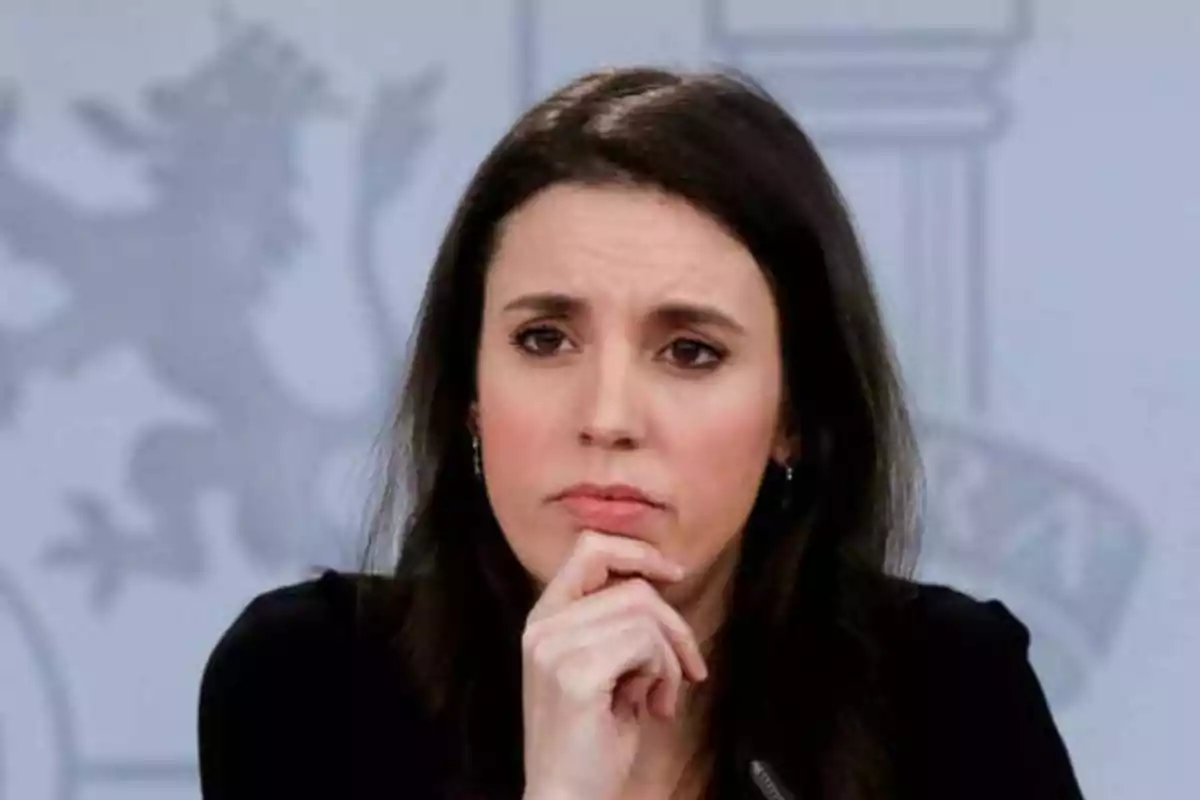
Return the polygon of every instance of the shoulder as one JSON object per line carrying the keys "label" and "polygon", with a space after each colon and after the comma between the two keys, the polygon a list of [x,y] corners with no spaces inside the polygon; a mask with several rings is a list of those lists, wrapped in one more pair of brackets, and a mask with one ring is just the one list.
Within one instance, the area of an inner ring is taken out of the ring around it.
{"label": "shoulder", "polygon": [[995,693],[1000,687],[1012,692],[1018,684],[1028,698],[1044,703],[1042,691],[1029,660],[1030,632],[1026,625],[998,599],[979,599],[946,586],[914,583],[907,585],[895,632],[893,660],[900,702],[919,705],[927,720],[940,711],[953,712],[981,698],[981,692]]}
{"label": "shoulder", "polygon": [[1071,799],[1080,797],[1069,755],[1057,728],[1046,697],[1029,658],[1030,631],[1000,600],[981,600],[944,586],[914,584],[902,609],[897,658],[897,695],[902,729],[900,736],[908,778],[930,796],[1057,798]]}
{"label": "shoulder", "polygon": [[344,786],[376,758],[394,757],[394,752],[418,752],[420,742],[428,739],[423,717],[389,645],[386,629],[373,623],[378,607],[373,598],[386,596],[379,581],[329,571],[319,578],[270,590],[251,600],[218,640],[205,665],[199,693],[198,726],[201,781],[204,797],[248,796],[257,792],[265,796],[307,796],[318,787]]}
{"label": "shoulder", "polygon": [[223,634],[212,651],[205,669],[204,689],[221,690],[227,681],[241,681],[252,673],[272,671],[275,665],[286,664],[291,668],[282,678],[304,679],[307,674],[353,670],[355,659],[369,650],[360,618],[360,608],[363,586],[361,579],[342,573],[328,571],[318,578],[269,590],[252,599]]}
{"label": "shoulder", "polygon": [[977,653],[982,649],[989,652],[998,651],[1024,656],[1030,644],[1029,629],[1001,601],[994,599],[981,600],[950,587],[932,584],[911,584],[907,599],[903,606],[901,634],[917,656],[962,653]]}
{"label": "shoulder", "polygon": [[213,648],[204,669],[201,686],[201,722],[210,711],[224,713],[235,704],[237,713],[246,718],[273,699],[301,696],[308,707],[320,706],[326,696],[350,691],[357,673],[370,669],[374,660],[386,651],[380,641],[370,642],[364,635],[360,621],[361,583],[358,578],[329,570],[318,578],[272,589],[252,599],[226,629]]}
{"label": "shoulder", "polygon": [[931,709],[945,705],[959,707],[960,695],[977,695],[979,689],[1020,682],[1040,697],[1041,691],[1029,661],[1030,632],[1026,625],[998,599],[981,600],[949,587],[927,584],[912,584],[903,604],[897,634],[896,664],[902,693]]}

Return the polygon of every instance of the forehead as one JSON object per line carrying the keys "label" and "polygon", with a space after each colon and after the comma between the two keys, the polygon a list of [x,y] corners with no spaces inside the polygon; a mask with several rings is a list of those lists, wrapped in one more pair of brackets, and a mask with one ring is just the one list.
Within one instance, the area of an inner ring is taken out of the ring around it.
{"label": "forehead", "polygon": [[712,218],[681,199],[650,188],[562,184],[544,190],[514,212],[503,224],[488,277],[488,294],[497,300],[526,292],[551,290],[575,293],[593,301],[653,302],[668,299],[720,301],[722,306],[752,314],[764,312],[763,305],[772,305],[769,287],[759,267],[747,249]]}

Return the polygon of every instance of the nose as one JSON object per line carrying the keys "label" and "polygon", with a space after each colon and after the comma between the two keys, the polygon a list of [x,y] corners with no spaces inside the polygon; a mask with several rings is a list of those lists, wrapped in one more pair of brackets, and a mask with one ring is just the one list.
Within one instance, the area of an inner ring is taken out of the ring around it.
{"label": "nose", "polygon": [[636,367],[632,359],[613,351],[598,358],[587,369],[588,373],[584,381],[584,411],[579,433],[580,442],[585,445],[622,450],[636,449],[644,439],[643,423],[639,409]]}

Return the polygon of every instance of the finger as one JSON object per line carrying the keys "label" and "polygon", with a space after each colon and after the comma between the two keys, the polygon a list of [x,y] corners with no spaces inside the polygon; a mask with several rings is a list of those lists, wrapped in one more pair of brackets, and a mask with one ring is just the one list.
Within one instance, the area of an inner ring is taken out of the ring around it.
{"label": "finger", "polygon": [[684,576],[682,567],[669,560],[650,544],[629,538],[588,531],[582,534],[568,559],[546,586],[534,608],[531,617],[539,618],[604,587],[612,577],[622,575],[640,575],[649,580],[676,582]]}
{"label": "finger", "polygon": [[[568,659],[598,656],[615,647],[623,652],[644,644],[647,639],[656,647],[659,641],[666,642],[665,636],[652,618],[641,616],[623,616],[598,620],[586,625],[574,625],[564,626],[529,641],[528,662],[542,675],[553,675],[558,671],[562,663]],[[657,665],[651,675],[656,678],[662,671]],[[672,658],[676,657],[669,645],[665,645]],[[614,681],[624,676],[616,675]],[[614,682],[613,691],[617,688]]]}
{"label": "finger", "polygon": [[678,716],[679,700],[683,689],[679,683],[674,684],[664,681],[659,681],[652,686],[646,702],[653,713],[665,720],[673,720]]}
{"label": "finger", "polygon": [[644,699],[647,708],[662,719],[669,720],[674,718],[682,691],[683,675],[683,668],[669,642],[664,641],[664,645],[670,649],[670,657],[663,661],[663,676],[652,684]]}
{"label": "finger", "polygon": [[648,699],[654,686],[658,683],[658,679],[641,673],[621,679],[614,694],[614,710],[628,716],[640,716],[649,709]]}
{"label": "finger", "polygon": [[669,643],[664,640],[662,645],[670,651],[662,663],[664,674],[657,676],[641,673],[621,679],[617,686],[614,701],[636,711],[638,716],[645,712],[666,720],[674,719],[679,704],[683,679],[682,668]]}
{"label": "finger", "polygon": [[554,636],[556,631],[569,627],[586,627],[604,619],[641,613],[652,616],[662,628],[683,666],[689,680],[696,682],[706,679],[708,671],[695,634],[679,612],[667,603],[653,586],[641,579],[630,578],[580,599],[553,615],[537,621],[531,636]]}
{"label": "finger", "polygon": [[547,647],[556,651],[546,657],[549,672],[539,677],[555,681],[563,694],[581,704],[588,705],[601,699],[611,708],[621,682],[640,675],[652,679],[679,682],[679,667],[672,669],[671,664],[676,661],[674,653],[659,627],[647,620],[627,621],[619,619],[591,630],[566,632]]}

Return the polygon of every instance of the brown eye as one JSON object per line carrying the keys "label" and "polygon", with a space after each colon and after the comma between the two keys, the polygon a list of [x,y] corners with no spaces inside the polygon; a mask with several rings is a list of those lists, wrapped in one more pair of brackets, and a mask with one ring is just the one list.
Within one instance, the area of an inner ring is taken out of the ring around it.
{"label": "brown eye", "polygon": [[540,326],[526,329],[517,333],[514,337],[514,343],[522,350],[532,355],[539,356],[548,356],[553,355],[561,349],[566,337],[562,332],[555,328],[547,326]]}
{"label": "brown eye", "polygon": [[712,346],[694,339],[678,339],[671,343],[667,349],[669,361],[676,366],[687,369],[702,369],[715,367],[723,360],[724,354]]}

